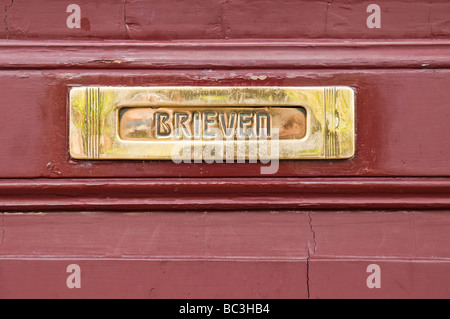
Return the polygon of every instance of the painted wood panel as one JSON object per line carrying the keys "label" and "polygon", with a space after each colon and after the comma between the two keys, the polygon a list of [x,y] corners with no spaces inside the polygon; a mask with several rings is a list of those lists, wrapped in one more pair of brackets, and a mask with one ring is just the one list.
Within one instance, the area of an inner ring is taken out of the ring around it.
{"label": "painted wood panel", "polygon": [[280,178],[255,178],[242,180],[238,178],[221,178],[115,179],[42,179],[30,181],[26,179],[4,180],[0,185],[0,205],[6,211],[47,211],[112,210],[116,211],[137,210],[141,211],[152,210],[203,211],[244,210],[329,209],[450,209],[450,182],[446,179],[438,178]]}
{"label": "painted wood panel", "polygon": [[238,71],[110,71],[106,72],[88,71],[23,71],[0,71],[0,91],[5,106],[0,121],[3,133],[0,139],[0,176],[4,178],[74,177],[217,177],[260,176],[262,164],[205,164],[176,164],[170,161],[79,161],[70,159],[68,152],[68,119],[67,109],[68,87],[80,85],[177,85],[248,85],[271,86],[347,85],[356,88],[356,153],[354,159],[335,161],[281,161],[276,176],[351,176],[355,177],[366,176],[415,176],[442,177],[450,175],[448,160],[450,153],[450,110],[444,101],[450,100],[450,92],[446,89],[450,84],[450,74],[447,70],[425,71],[416,70],[312,71],[267,71],[244,70]]}
{"label": "painted wood panel", "polygon": [[[0,219],[0,298],[450,298],[449,210],[450,143],[449,74],[450,62],[450,3],[446,0],[313,1],[301,0],[222,0],[166,1],[114,0],[110,1],[0,0],[0,95],[2,99],[0,122]],[[261,164],[182,164],[160,161],[75,161],[68,155],[68,91],[71,86],[123,86],[315,86],[346,85],[355,88],[357,100],[357,153],[353,159],[341,161],[282,161],[276,174],[261,179]],[[367,27],[367,6],[373,3],[381,5],[381,29]],[[81,7],[80,28],[67,28],[67,5],[74,3]],[[69,289],[67,265],[80,265],[82,288]],[[381,268],[381,288],[368,288],[368,266],[376,264]]]}
{"label": "painted wood panel", "polygon": [[[450,292],[449,212],[445,211],[318,211],[254,212],[236,211],[223,213],[152,212],[142,213],[85,213],[15,214],[3,213],[1,217],[0,274],[0,297],[6,298],[262,298],[449,298]],[[68,288],[67,279],[71,273],[66,270],[71,263],[80,266],[81,288]],[[381,270],[381,288],[368,288],[367,281],[371,274],[367,266],[377,264]]]}
{"label": "painted wood panel", "polygon": [[[282,0],[278,1],[262,0],[214,0],[176,1],[178,0],[152,1],[137,0],[91,1],[84,0],[72,1],[47,0],[38,2],[23,0],[3,0],[4,18],[0,19],[3,26],[0,34],[3,38],[14,39],[125,39],[154,40],[268,38],[274,39],[297,38],[341,38],[380,39],[403,38],[448,38],[450,34],[448,23],[450,4],[445,0],[388,0],[370,1],[348,0],[319,0],[315,1],[301,0]],[[67,6],[74,3],[79,5],[81,10],[80,29],[69,29],[65,23],[70,14],[66,12]],[[381,28],[368,29],[367,20],[372,11],[367,7],[374,3],[380,5],[381,21]]]}

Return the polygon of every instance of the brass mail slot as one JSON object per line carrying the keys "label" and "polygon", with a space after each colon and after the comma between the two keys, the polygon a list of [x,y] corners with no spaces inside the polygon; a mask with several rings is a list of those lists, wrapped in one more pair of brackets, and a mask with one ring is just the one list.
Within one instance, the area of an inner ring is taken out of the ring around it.
{"label": "brass mail slot", "polygon": [[[354,113],[355,98],[353,88],[339,87],[82,87],[72,88],[70,92],[70,155],[76,159],[144,159],[167,160],[176,158],[194,159],[199,150],[204,159],[247,158],[308,159],[343,159],[353,157],[355,149]],[[205,147],[210,149],[205,155]],[[269,150],[276,142],[276,147]]]}
{"label": "brass mail slot", "polygon": [[[267,137],[283,139],[302,139],[306,134],[306,114],[303,108],[267,107],[249,107],[237,109],[232,107],[208,108],[188,108],[172,109],[156,107],[146,108],[126,107],[119,110],[119,137],[124,140],[145,140],[160,141],[164,139],[184,139],[191,140],[196,136],[200,136],[206,140],[217,139],[218,135],[223,140],[231,139],[237,140]],[[272,126],[280,128],[278,134],[272,132]]]}

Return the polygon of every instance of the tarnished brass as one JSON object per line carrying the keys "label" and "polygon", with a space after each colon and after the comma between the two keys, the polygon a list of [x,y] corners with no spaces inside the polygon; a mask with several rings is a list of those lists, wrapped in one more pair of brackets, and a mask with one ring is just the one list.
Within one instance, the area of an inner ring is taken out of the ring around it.
{"label": "tarnished brass", "polygon": [[[355,149],[354,113],[354,91],[348,87],[77,87],[70,90],[70,155],[76,159],[148,159],[171,160],[174,154],[186,157],[192,157],[190,149],[197,146],[205,147],[209,145],[230,147],[234,150],[245,144],[246,159],[251,155],[252,144],[257,148],[277,140],[277,154],[270,153],[269,158],[290,159],[343,159],[353,157]],[[241,156],[236,153],[233,157]]]}

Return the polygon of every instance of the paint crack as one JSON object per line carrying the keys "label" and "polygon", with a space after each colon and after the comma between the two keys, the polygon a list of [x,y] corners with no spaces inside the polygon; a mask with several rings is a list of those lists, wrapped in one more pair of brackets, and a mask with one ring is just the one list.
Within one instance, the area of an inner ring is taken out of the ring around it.
{"label": "paint crack", "polygon": [[1,230],[1,235],[0,248],[2,248],[4,243],[5,237],[5,227],[4,229],[5,223],[5,213],[2,213],[2,217]]}
{"label": "paint crack", "polygon": [[8,9],[12,7],[14,4],[14,0],[11,0],[11,2],[10,4],[5,6],[4,9],[4,19],[6,35],[6,39],[9,39],[9,33],[8,16]]}
{"label": "paint crack", "polygon": [[328,36],[328,30],[327,32],[328,22],[328,15],[329,9],[332,4],[334,0],[332,0],[327,2],[326,12],[325,19],[325,35]]}
{"label": "paint crack", "polygon": [[430,0],[429,3],[428,21],[428,24],[430,28],[430,36],[432,39],[433,35],[433,27],[431,21],[432,5],[432,0]]}
{"label": "paint crack", "polygon": [[127,20],[127,12],[126,8],[127,4],[127,0],[124,0],[123,3],[123,14],[124,12],[123,18],[125,29],[125,37],[128,39],[130,39],[130,32]]}
{"label": "paint crack", "polygon": [[412,215],[414,219],[413,220],[413,229],[414,239],[415,247],[416,257],[418,257],[418,253],[417,236],[417,221],[416,223],[417,216],[415,212],[413,215]]}
{"label": "paint crack", "polygon": [[203,248],[203,254],[205,257],[207,248],[207,242],[206,225],[207,212],[204,212],[203,215]]}
{"label": "paint crack", "polygon": [[309,212],[308,215],[310,229],[312,234],[313,244],[313,254],[317,253],[316,252],[317,246],[316,238],[316,234],[313,228],[312,217],[311,212]]}
{"label": "paint crack", "polygon": [[310,271],[310,258],[311,256],[309,251],[309,247],[307,247],[307,252],[308,254],[306,266],[306,278],[307,294],[307,298],[310,299],[310,279],[309,275]]}
{"label": "paint crack", "polygon": [[308,240],[307,247],[307,262],[306,269],[307,267],[306,276],[307,294],[309,300],[311,296],[310,291],[310,260],[312,256],[316,253],[317,245],[316,238],[316,234],[313,228],[312,217],[311,212],[308,212],[308,220],[312,237],[313,244],[312,251],[311,253],[311,247],[309,242]]}
{"label": "paint crack", "polygon": [[220,28],[220,34],[222,38],[228,40],[230,32],[230,27],[225,27],[224,21],[225,5],[229,3],[227,2],[230,0],[223,0],[220,5],[220,12],[219,19],[218,23]]}

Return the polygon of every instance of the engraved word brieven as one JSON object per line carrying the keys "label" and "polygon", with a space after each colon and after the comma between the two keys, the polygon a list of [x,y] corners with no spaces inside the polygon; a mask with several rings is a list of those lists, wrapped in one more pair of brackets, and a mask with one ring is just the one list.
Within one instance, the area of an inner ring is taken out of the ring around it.
{"label": "engraved word brieven", "polygon": [[[230,107],[217,108],[213,110],[204,108],[172,108],[150,107],[124,107],[119,112],[119,136],[125,140],[144,140],[195,139],[202,138],[203,140],[216,139],[218,135],[228,140],[254,139],[265,138],[270,140],[273,136],[273,128],[278,128],[281,133],[275,137],[285,139],[302,139],[306,133],[305,115],[300,108],[287,108],[283,111],[279,108],[258,107],[237,109]],[[281,119],[279,114],[283,115]]]}
{"label": "engraved word brieven", "polygon": [[249,111],[243,112],[228,112],[230,113],[212,111],[208,110],[203,112],[174,112],[171,114],[168,112],[156,112],[154,121],[155,123],[155,129],[154,133],[156,138],[165,138],[180,137],[189,138],[194,137],[213,138],[217,137],[214,129],[219,129],[224,137],[228,139],[233,137],[240,139],[265,136],[271,137],[271,118],[270,114],[259,112],[253,112]]}

